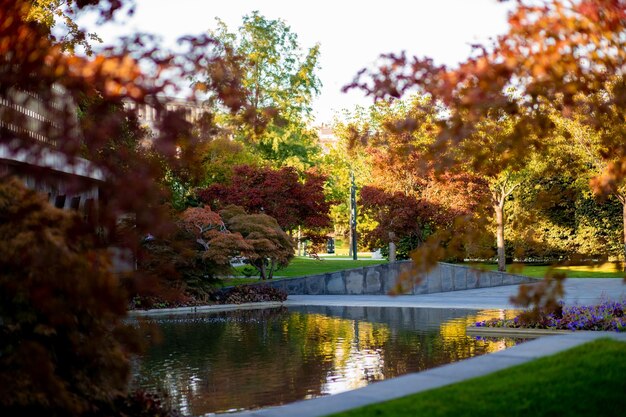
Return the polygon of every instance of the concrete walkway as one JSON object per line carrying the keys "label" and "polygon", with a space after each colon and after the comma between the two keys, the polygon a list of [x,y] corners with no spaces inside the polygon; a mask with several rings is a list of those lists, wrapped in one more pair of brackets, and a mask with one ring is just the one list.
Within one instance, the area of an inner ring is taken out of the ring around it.
{"label": "concrete walkway", "polygon": [[[517,308],[509,301],[511,296],[517,294],[518,286],[500,286],[494,287],[431,294],[391,296],[383,295],[290,295],[284,305],[289,306],[312,305],[339,306],[416,307],[447,308],[486,309],[512,309]],[[578,278],[566,280],[564,284],[565,292],[564,302],[568,305],[584,305],[593,304],[605,299],[619,300],[626,299],[626,287],[622,279],[610,278],[598,278],[590,279]]]}

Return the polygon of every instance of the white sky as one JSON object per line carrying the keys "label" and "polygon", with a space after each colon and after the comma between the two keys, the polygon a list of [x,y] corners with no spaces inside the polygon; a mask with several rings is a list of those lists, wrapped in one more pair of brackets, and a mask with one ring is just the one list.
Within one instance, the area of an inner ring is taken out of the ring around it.
{"label": "white sky", "polygon": [[355,90],[347,94],[341,93],[341,87],[349,83],[361,68],[370,67],[381,53],[406,51],[409,56],[429,56],[438,64],[454,65],[468,57],[473,43],[481,43],[507,30],[506,15],[511,2],[503,4],[493,0],[385,0],[381,1],[361,0],[345,0],[306,2],[290,0],[136,0],[136,14],[131,18],[126,18],[119,25],[94,29],[108,44],[118,36],[134,31],[153,33],[162,37],[165,45],[173,45],[175,39],[183,35],[204,33],[208,28],[215,28],[215,17],[221,17],[232,32],[241,25],[242,16],[256,10],[267,18],[274,19],[281,18],[297,33],[302,47],[307,49],[317,43],[321,44],[320,68],[318,75],[323,84],[321,94],[313,103],[316,123],[329,122],[339,110],[373,102]]}

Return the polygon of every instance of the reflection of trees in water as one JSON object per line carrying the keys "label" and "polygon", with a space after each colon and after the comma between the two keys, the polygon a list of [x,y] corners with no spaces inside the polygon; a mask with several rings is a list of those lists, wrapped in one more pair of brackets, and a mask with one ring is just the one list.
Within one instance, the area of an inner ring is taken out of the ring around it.
{"label": "reflection of trees in water", "polygon": [[163,343],[152,348],[142,361],[143,376],[139,385],[166,390],[174,403],[178,403],[184,412],[196,415],[235,408],[253,408],[289,402],[364,386],[370,382],[432,367],[503,347],[501,342],[477,341],[465,335],[465,326],[474,322],[476,315],[459,318],[431,315],[427,327],[424,321],[416,327],[414,320],[419,318],[416,312],[407,311],[408,318],[388,309],[377,309],[378,318],[370,311],[366,321],[352,310],[350,318],[328,315],[328,311],[288,311],[284,309],[256,310],[158,320],[163,336]]}
{"label": "reflection of trees in water", "polygon": [[327,319],[288,313],[284,310],[267,312],[259,310],[257,315],[250,311],[235,315],[221,314],[181,320],[169,320],[159,323],[163,334],[163,343],[153,347],[143,360],[142,368],[150,371],[150,376],[142,378],[142,385],[160,387],[169,392],[174,402],[188,405],[184,411],[195,415],[217,410],[227,410],[235,405],[239,408],[250,408],[291,401],[295,398],[320,395],[320,386],[326,374],[333,365],[333,350],[328,346],[334,339],[351,340],[345,330],[350,324]]}

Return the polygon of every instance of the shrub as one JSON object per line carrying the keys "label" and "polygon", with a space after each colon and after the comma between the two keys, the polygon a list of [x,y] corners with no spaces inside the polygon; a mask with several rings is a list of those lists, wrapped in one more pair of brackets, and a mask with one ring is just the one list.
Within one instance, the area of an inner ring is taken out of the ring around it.
{"label": "shrub", "polygon": [[96,249],[91,235],[85,228],[76,214],[51,207],[42,196],[25,188],[20,182],[0,180],[0,410],[2,415],[80,416],[96,415],[116,398],[125,394],[129,376],[129,353],[138,350],[138,344],[122,321],[126,313],[126,299],[115,276],[111,273],[107,254]]}
{"label": "shrub", "polygon": [[142,390],[137,390],[126,395],[120,396],[113,402],[113,409],[106,413],[108,415],[117,415],[123,417],[183,417],[179,412],[170,408],[166,401],[154,394],[146,392]]}
{"label": "shrub", "polygon": [[211,296],[213,300],[221,304],[238,304],[254,302],[279,301],[284,302],[287,298],[287,293],[282,290],[267,286],[238,286],[236,287],[228,288],[218,291]]}

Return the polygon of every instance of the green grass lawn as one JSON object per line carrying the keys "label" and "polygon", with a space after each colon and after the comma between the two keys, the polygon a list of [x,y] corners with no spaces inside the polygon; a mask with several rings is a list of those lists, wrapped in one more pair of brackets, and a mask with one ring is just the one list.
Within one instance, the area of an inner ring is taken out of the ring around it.
{"label": "green grass lawn", "polygon": [[[342,270],[382,264],[388,262],[385,260],[333,260],[327,259],[317,260],[309,258],[299,257],[295,257],[287,267],[274,273],[278,277],[295,277],[341,271]],[[238,285],[256,282],[260,282],[257,276],[252,278],[236,278],[224,279],[224,285]],[[240,271],[244,267],[238,267],[235,269]]]}
{"label": "green grass lawn", "polygon": [[522,417],[563,416],[626,416],[626,343],[603,339],[561,353],[479,378],[418,394],[333,415],[335,417],[372,417],[376,416],[411,417],[415,416],[428,417],[518,416]]}
{"label": "green grass lawn", "polygon": [[[616,263],[607,262],[605,263],[594,265],[564,266],[554,268],[558,271],[565,272],[568,278],[623,278],[625,273],[619,270]],[[507,265],[507,271],[513,273],[538,278],[544,277],[550,267],[547,265],[530,265],[514,264],[512,265]],[[496,270],[498,265],[492,264],[473,264],[477,267],[489,270]]]}

